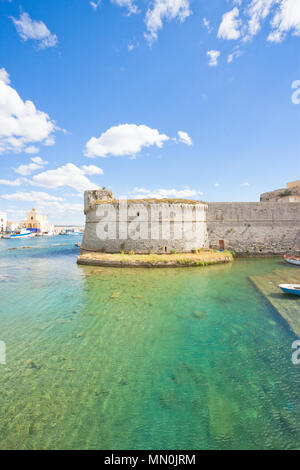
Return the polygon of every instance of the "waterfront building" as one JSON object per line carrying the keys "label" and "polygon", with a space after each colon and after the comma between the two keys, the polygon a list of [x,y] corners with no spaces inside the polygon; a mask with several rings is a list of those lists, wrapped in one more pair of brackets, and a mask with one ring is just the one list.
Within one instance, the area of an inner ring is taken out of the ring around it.
{"label": "waterfront building", "polygon": [[20,224],[18,222],[8,221],[7,224],[7,231],[9,232],[13,232],[17,230],[18,229],[19,229]]}
{"label": "waterfront building", "polygon": [[260,198],[261,202],[268,202],[289,203],[300,202],[300,179],[286,184],[286,188],[279,189],[269,192],[262,194]]}
{"label": "waterfront building", "polygon": [[99,190],[84,192],[84,209],[86,216],[86,221],[82,249],[88,251],[103,251],[111,253],[129,252],[142,253],[154,253],[191,252],[192,250],[208,248],[208,237],[206,219],[208,206],[204,202],[180,199],[146,199],[122,201],[114,199],[113,191]]}
{"label": "waterfront building", "polygon": [[50,223],[48,221],[46,216],[41,214],[38,214],[35,208],[33,208],[29,213],[28,211],[27,217],[28,218],[23,221],[22,221],[20,225],[24,227],[24,228],[31,229],[38,231],[42,233],[46,233],[53,232],[54,226]]}
{"label": "waterfront building", "polygon": [[274,199],[262,198],[261,202],[208,202],[174,199],[115,200],[112,191],[97,190],[86,191],[84,195],[84,210],[86,217],[86,224],[81,248],[82,252],[128,253],[133,252],[137,254],[183,253],[203,249],[212,248],[221,250],[228,249],[238,254],[276,255],[290,253],[300,255],[300,200],[280,200],[288,196],[300,196],[300,185],[290,189],[276,190],[283,194]]}
{"label": "waterfront building", "polygon": [[298,181],[292,181],[294,182],[287,183],[287,188],[290,189],[295,187],[299,187],[300,189],[300,180],[296,180]]}
{"label": "waterfront building", "polygon": [[0,232],[6,232],[7,228],[7,217],[6,213],[2,212],[0,212]]}

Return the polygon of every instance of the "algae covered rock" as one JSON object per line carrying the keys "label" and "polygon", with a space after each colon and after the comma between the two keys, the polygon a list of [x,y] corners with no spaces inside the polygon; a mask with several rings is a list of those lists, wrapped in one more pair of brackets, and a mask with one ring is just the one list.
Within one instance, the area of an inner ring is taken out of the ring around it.
{"label": "algae covered rock", "polygon": [[192,316],[198,319],[201,319],[205,317],[206,313],[202,310],[196,310],[198,311],[193,311],[192,315],[194,315]]}

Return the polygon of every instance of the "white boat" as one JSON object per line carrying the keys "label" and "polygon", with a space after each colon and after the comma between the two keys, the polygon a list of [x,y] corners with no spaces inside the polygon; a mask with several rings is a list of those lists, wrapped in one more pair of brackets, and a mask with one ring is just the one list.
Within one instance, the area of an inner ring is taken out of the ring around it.
{"label": "white boat", "polygon": [[5,235],[3,238],[9,239],[24,238],[33,237],[34,235],[35,234],[31,232],[26,230],[19,230],[21,231],[14,232],[10,234]]}
{"label": "white boat", "polygon": [[68,235],[79,235],[81,232],[78,230],[65,230],[67,231],[63,234]]}
{"label": "white boat", "polygon": [[300,296],[300,285],[290,284],[283,284],[279,285],[280,289],[285,293],[295,295]]}
{"label": "white boat", "polygon": [[300,266],[300,257],[285,255],[284,257],[285,261],[291,264],[295,265]]}

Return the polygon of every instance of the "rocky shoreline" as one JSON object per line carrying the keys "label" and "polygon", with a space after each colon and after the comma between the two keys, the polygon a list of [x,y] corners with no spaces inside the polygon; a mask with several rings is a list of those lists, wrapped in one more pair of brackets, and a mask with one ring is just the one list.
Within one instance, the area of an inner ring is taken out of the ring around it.
{"label": "rocky shoreline", "polygon": [[201,251],[194,253],[154,254],[115,254],[93,252],[82,250],[81,251],[77,261],[79,265],[110,267],[132,267],[155,268],[184,267],[200,267],[224,263],[229,263],[233,261],[233,255],[227,251],[221,252],[213,250]]}

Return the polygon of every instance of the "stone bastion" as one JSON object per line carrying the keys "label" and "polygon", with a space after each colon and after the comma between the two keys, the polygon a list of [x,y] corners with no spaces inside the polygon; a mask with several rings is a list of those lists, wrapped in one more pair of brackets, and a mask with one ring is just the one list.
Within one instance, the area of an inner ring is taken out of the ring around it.
{"label": "stone bastion", "polygon": [[286,202],[279,203],[275,201],[259,202],[211,202],[207,204],[199,201],[174,199],[115,200],[112,191],[97,190],[84,192],[84,209],[86,216],[85,231],[81,249],[87,251],[113,253],[128,253],[133,251],[137,254],[180,252],[185,253],[204,248],[227,249],[241,255],[277,255],[287,253],[300,254],[300,202]]}
{"label": "stone bastion", "polygon": [[115,200],[112,191],[100,190],[94,190],[84,192],[84,212],[86,216],[85,230],[81,248],[86,251],[112,253],[128,253],[133,251],[138,254],[153,253],[171,253],[175,250],[182,253],[203,248],[208,248],[207,217],[208,205],[200,201],[194,201],[179,199],[153,199],[131,200]]}

